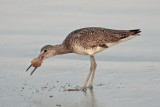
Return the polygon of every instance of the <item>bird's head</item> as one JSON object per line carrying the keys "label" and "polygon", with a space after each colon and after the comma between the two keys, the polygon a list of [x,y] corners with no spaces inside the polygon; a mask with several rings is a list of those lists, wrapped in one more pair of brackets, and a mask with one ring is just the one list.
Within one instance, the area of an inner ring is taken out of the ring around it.
{"label": "bird's head", "polygon": [[53,57],[55,53],[54,46],[50,45],[48,45],[44,46],[42,49],[41,47],[40,55],[36,58],[35,58],[31,61],[31,65],[28,67],[26,71],[28,71],[31,66],[35,67],[33,71],[31,73],[32,76],[33,72],[38,68],[36,67],[40,67],[42,63],[45,59],[51,57],[52,55]]}
{"label": "bird's head", "polygon": [[47,45],[43,47],[42,46],[39,57],[38,58],[42,60],[43,60],[50,57],[54,55],[55,51],[54,50],[54,46],[50,45]]}

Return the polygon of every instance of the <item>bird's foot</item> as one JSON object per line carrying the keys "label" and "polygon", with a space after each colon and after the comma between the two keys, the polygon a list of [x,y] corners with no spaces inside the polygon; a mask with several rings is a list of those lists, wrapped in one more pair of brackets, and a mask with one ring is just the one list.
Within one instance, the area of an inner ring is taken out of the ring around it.
{"label": "bird's foot", "polygon": [[81,91],[86,91],[88,89],[85,87],[80,88]]}
{"label": "bird's foot", "polygon": [[70,89],[66,89],[63,91],[86,91],[88,89],[86,87],[82,87],[82,88]]}

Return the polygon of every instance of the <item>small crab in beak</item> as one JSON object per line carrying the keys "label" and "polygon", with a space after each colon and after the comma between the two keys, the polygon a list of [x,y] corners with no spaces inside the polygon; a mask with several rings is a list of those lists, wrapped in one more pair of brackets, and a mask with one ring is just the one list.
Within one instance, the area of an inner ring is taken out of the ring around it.
{"label": "small crab in beak", "polygon": [[31,67],[32,65],[34,68],[30,75],[32,75],[35,70],[39,67],[40,67],[43,61],[44,60],[49,57],[53,56],[55,54],[51,54],[55,51],[51,50],[53,49],[53,46],[49,45],[44,46],[41,50],[40,53],[40,55],[36,58],[35,58],[31,61],[31,65],[28,67],[26,71],[28,71]]}
{"label": "small crab in beak", "polygon": [[26,73],[30,68],[31,66],[35,67],[31,73],[30,75],[32,75],[37,68],[38,67],[40,67],[42,63],[45,58],[42,54],[38,57],[36,58],[35,58],[31,61],[31,65],[27,68]]}

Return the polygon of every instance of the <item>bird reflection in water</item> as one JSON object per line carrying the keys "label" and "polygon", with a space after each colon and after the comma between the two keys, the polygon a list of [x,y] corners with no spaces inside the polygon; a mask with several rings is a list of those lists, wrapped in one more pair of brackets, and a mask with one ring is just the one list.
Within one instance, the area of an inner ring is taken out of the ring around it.
{"label": "bird reflection in water", "polygon": [[89,89],[88,91],[83,91],[85,99],[83,100],[82,100],[81,104],[85,106],[83,107],[98,107],[96,103],[96,101],[93,89]]}

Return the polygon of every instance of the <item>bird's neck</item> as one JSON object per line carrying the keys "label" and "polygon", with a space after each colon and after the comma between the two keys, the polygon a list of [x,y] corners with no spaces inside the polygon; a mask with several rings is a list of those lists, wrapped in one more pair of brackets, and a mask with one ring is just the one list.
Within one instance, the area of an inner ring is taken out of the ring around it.
{"label": "bird's neck", "polygon": [[55,55],[59,55],[64,54],[71,53],[70,50],[67,49],[66,46],[65,46],[62,44],[58,45],[53,46],[54,54]]}

